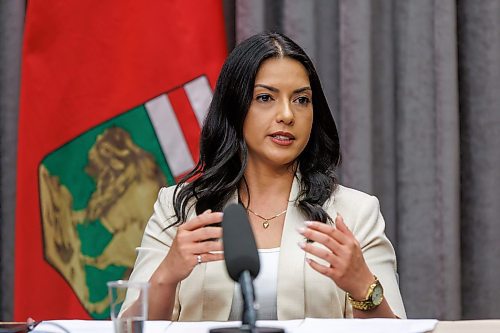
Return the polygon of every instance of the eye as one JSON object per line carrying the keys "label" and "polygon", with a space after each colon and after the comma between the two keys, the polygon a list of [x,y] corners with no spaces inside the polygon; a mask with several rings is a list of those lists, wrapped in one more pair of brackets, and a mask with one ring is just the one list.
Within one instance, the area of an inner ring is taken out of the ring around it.
{"label": "eye", "polygon": [[256,95],[256,100],[259,102],[263,102],[263,103],[271,101],[272,99],[271,95],[267,94],[261,94],[257,96]]}
{"label": "eye", "polygon": [[303,105],[308,105],[310,102],[310,98],[306,96],[300,96],[302,97],[298,97],[296,100],[297,103]]}

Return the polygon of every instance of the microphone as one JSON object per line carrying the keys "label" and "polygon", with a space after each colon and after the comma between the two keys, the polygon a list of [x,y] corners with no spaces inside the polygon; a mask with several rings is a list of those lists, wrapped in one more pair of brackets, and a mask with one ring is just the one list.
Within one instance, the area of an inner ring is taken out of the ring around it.
{"label": "microphone", "polygon": [[253,279],[258,276],[260,269],[260,262],[257,248],[254,236],[248,218],[246,211],[241,204],[231,204],[226,207],[223,212],[223,219],[222,223],[224,256],[227,270],[229,275],[234,281],[238,282],[242,273],[247,271]]}
{"label": "microphone", "polygon": [[248,219],[248,215],[242,205],[238,204],[230,204],[224,210],[222,225],[223,237],[223,247],[226,266],[229,275],[232,279],[240,284],[243,302],[242,327],[231,327],[211,329],[211,333],[254,332],[259,333],[263,332],[268,333],[280,333],[285,331],[279,328],[261,327],[256,327],[257,314],[253,279],[258,276],[260,269],[260,262],[257,248],[253,232]]}

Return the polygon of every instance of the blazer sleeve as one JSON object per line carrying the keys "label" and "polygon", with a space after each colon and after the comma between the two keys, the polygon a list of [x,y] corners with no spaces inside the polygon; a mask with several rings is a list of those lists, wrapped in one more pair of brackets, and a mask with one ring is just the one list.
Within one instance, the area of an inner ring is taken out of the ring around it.
{"label": "blazer sleeve", "polygon": [[377,276],[384,289],[384,295],[394,314],[401,318],[407,318],[399,288],[396,259],[394,248],[385,234],[385,222],[381,213],[378,199],[373,196],[366,195],[366,199],[358,202],[361,203],[358,207],[354,225],[352,231],[359,242],[366,262],[372,273]]}
{"label": "blazer sleeve", "polygon": [[[169,251],[177,231],[176,227],[167,228],[175,219],[172,200],[175,186],[166,188],[162,188],[159,192],[157,200],[154,205],[154,211],[147,224],[144,233],[140,247],[136,248],[137,256],[135,264],[129,279],[131,281],[149,281],[151,277]],[[127,293],[125,300],[122,307],[122,312],[126,309],[137,299],[139,295],[137,291],[130,289]],[[176,295],[173,315],[172,320],[176,319],[179,312],[178,295]]]}

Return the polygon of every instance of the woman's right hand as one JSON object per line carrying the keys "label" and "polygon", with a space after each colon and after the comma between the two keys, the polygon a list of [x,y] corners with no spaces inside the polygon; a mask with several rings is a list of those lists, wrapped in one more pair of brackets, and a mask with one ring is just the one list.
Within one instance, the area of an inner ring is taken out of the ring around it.
{"label": "woman's right hand", "polygon": [[219,212],[212,212],[208,210],[197,216],[178,227],[177,233],[168,254],[160,265],[161,270],[166,273],[162,279],[164,284],[176,284],[189,276],[194,267],[198,264],[198,256],[201,256],[201,263],[223,260],[222,228],[209,225],[221,222],[223,213]]}
{"label": "woman's right hand", "polygon": [[201,255],[201,261],[204,262],[214,261],[223,259],[223,246],[221,241],[218,240],[222,238],[222,228],[209,225],[221,222],[223,214],[219,212],[213,214],[209,209],[203,213],[186,222],[177,228],[177,232],[167,255],[163,260],[150,279],[148,319],[153,320],[171,320],[174,306],[176,289],[179,282],[189,276],[193,269],[198,263],[197,257]]}

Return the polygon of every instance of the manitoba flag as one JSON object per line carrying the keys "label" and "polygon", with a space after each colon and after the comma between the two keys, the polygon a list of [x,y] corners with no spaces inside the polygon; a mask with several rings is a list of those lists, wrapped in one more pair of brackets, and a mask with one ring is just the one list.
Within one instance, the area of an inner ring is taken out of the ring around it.
{"label": "manitoba flag", "polygon": [[212,96],[212,90],[226,54],[221,1],[158,0],[117,2],[90,0],[86,1],[30,1],[27,8],[22,67],[21,105],[19,127],[15,262],[15,293],[14,316],[17,321],[32,317],[37,320],[71,318],[93,319],[108,318],[109,308],[106,281],[128,278],[135,259],[135,247],[139,245],[143,231],[160,187],[173,184],[197,163],[200,128]]}

